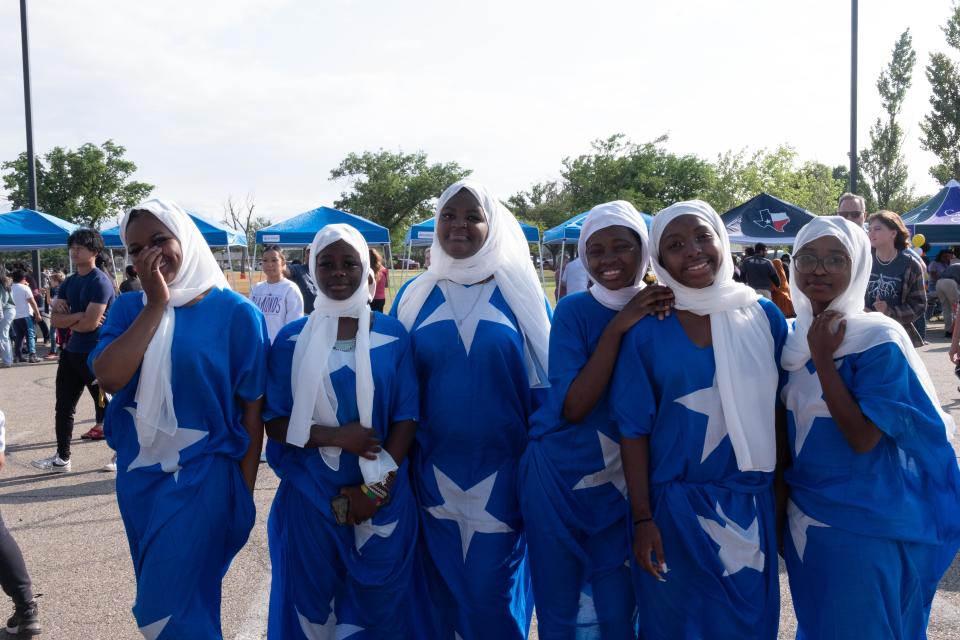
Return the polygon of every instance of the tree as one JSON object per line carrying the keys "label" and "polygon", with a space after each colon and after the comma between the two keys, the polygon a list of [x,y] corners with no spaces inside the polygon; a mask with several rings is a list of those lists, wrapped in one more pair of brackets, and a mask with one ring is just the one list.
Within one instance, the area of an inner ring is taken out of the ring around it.
{"label": "tree", "polygon": [[330,174],[333,180],[346,179],[350,184],[350,190],[342,193],[334,206],[369,219],[389,229],[394,239],[399,239],[411,223],[432,215],[432,203],[447,186],[467,176],[472,173],[455,162],[429,164],[426,153],[419,151],[408,154],[401,151],[394,152],[381,149],[376,152],[350,153]]}
{"label": "tree", "polygon": [[[247,255],[252,257],[256,243],[256,232],[270,225],[271,221],[264,217],[254,216],[255,204],[253,197],[248,194],[242,202],[234,201],[233,196],[229,195],[223,204],[224,216],[222,222],[228,226],[243,233],[247,241]],[[241,260],[241,273],[246,273],[246,265]]]}
{"label": "tree", "polygon": [[[923,148],[936,154],[940,162],[930,169],[930,173],[941,185],[952,179],[960,180],[960,68],[944,53],[936,52],[931,54],[929,64],[926,68],[926,75],[932,90],[930,100],[931,110],[924,118],[920,125],[923,135],[920,142]],[[952,14],[943,28],[949,46],[960,51],[960,3],[954,3]]]}
{"label": "tree", "polygon": [[[137,169],[136,163],[125,158],[126,148],[108,140],[99,146],[87,143],[75,150],[55,147],[41,158],[36,158],[37,190],[37,205],[40,210],[78,224],[99,228],[102,223],[141,201],[154,189],[153,185],[130,179]],[[27,191],[27,153],[22,153],[17,159],[4,162],[0,167],[4,171],[3,180],[11,205],[15,208],[30,206]]]}
{"label": "tree", "polygon": [[570,193],[563,185],[555,181],[534,184],[527,192],[521,191],[507,199],[505,204],[516,216],[520,220],[537,227],[542,231],[558,225],[574,215],[574,207]]}
{"label": "tree", "polygon": [[877,81],[877,87],[886,116],[886,121],[878,117],[870,132],[871,146],[860,153],[860,164],[874,191],[879,209],[888,209],[894,199],[903,196],[908,177],[908,170],[902,152],[904,133],[897,120],[900,113],[907,90],[911,86],[913,68],[916,62],[916,54],[913,48],[910,33],[908,28],[901,35],[894,47],[890,63],[881,73]]}

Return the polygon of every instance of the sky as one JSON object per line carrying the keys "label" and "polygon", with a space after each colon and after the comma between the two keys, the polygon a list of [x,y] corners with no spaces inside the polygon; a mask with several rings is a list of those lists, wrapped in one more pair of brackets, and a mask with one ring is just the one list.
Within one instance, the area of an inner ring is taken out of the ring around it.
{"label": "sky", "polygon": [[[554,1],[365,0],[28,0],[35,149],[39,152],[114,139],[138,166],[135,178],[157,185],[153,195],[171,198],[209,218],[221,219],[225,198],[253,197],[257,213],[275,222],[335,200],[350,184],[330,179],[330,172],[348,153],[381,149],[426,152],[431,161],[460,163],[502,199],[539,181],[559,179],[562,159],[590,152],[590,141],[620,132],[641,143],[669,133],[668,150],[712,160],[722,151],[794,145],[801,159],[845,165],[849,146],[850,4],[841,0],[628,0]],[[882,112],[875,84],[902,30],[910,27],[919,62],[902,113],[910,178],[919,193],[933,194],[938,188],[927,171],[937,158],[919,148],[920,121],[928,109],[929,87],[923,72],[931,51],[948,50],[940,28],[951,11],[952,0],[872,0],[860,3],[859,136],[861,148],[867,145],[870,125]],[[0,160],[12,159],[25,148],[18,1],[0,1]]]}

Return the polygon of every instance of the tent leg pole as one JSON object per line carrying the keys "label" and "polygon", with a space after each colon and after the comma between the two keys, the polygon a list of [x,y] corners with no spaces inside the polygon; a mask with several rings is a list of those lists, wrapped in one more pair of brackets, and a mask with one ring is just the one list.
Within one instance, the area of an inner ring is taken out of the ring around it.
{"label": "tent leg pole", "polygon": [[542,288],[545,284],[544,274],[543,267],[543,246],[542,242],[538,242],[538,252],[539,272],[541,284]]}
{"label": "tent leg pole", "polygon": [[234,269],[232,259],[232,254],[231,247],[227,246],[226,248],[231,274],[231,279],[233,279],[234,273]]}
{"label": "tent leg pole", "polygon": [[[392,256],[392,248],[390,243],[386,244],[387,263],[390,267],[391,272],[393,264]],[[387,290],[390,290],[390,279],[388,276],[387,280],[386,285]]]}
{"label": "tent leg pole", "polygon": [[[251,276],[250,278],[252,284],[253,280],[252,274],[255,270],[256,264],[257,248],[259,248],[255,244],[252,261],[250,267]],[[257,283],[259,283],[263,273],[258,271]]]}

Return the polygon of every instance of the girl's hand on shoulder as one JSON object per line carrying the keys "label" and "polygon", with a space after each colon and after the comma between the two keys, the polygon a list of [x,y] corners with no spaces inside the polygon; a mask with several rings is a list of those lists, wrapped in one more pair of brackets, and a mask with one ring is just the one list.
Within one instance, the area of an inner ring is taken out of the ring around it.
{"label": "girl's hand on shoulder", "polygon": [[653,285],[644,288],[636,294],[618,314],[617,319],[623,331],[627,331],[635,324],[648,315],[657,315],[661,320],[669,315],[674,301],[673,292],[667,287],[660,285]]}
{"label": "girl's hand on shoulder", "polygon": [[381,450],[380,442],[373,429],[366,428],[358,422],[352,422],[335,429],[335,445],[355,455],[372,460],[377,459],[377,455]]}
{"label": "girl's hand on shoulder", "polygon": [[163,257],[160,247],[149,247],[141,250],[134,261],[134,266],[140,275],[141,287],[148,301],[146,302],[165,306],[169,301],[170,297],[168,286],[159,270],[159,264]]}
{"label": "girl's hand on shoulder", "polygon": [[642,568],[659,581],[666,581],[665,575],[668,571],[665,558],[660,532],[653,519],[636,523],[634,527],[634,537],[633,552],[636,559]]}
{"label": "girl's hand on shoulder", "polygon": [[[815,317],[808,332],[807,338],[812,358],[815,364],[819,361],[824,362],[833,359],[833,355],[842,343],[845,333],[846,321],[842,319],[842,314],[835,311],[825,311]],[[836,331],[832,329],[833,322],[838,321]]]}

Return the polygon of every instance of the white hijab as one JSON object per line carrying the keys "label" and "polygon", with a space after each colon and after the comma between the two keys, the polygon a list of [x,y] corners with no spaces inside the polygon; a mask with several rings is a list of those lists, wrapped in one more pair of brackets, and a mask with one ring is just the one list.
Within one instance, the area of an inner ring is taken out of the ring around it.
{"label": "white hijab", "polygon": [[[158,430],[170,436],[176,431],[178,424],[173,402],[171,352],[175,326],[175,308],[187,304],[211,288],[230,289],[229,285],[201,233],[186,211],[173,202],[161,199],[152,199],[128,209],[120,224],[121,241],[127,246],[126,230],[133,212],[146,211],[155,216],[179,240],[183,261],[172,282],[168,283],[170,298],[159,324],[143,356],[140,378],[135,398],[137,404],[136,419],[138,437],[141,447],[152,445]],[[147,298],[144,292],[143,300],[146,305]]]}
{"label": "white hijab", "polygon": [[[828,309],[840,312],[847,323],[843,341],[834,355],[835,360],[854,353],[860,353],[876,345],[891,342],[900,348],[944,423],[949,440],[955,428],[952,418],[943,412],[928,372],[902,325],[884,314],[864,311],[864,297],[868,285],[873,263],[869,241],[861,227],[839,216],[821,216],[815,218],[801,229],[795,240],[794,256],[807,244],[821,237],[834,237],[839,240],[851,259],[851,279],[847,289],[828,305]],[[806,365],[811,358],[807,337],[813,318],[812,304],[807,296],[797,288],[795,276],[790,286],[796,317],[784,347],[781,362],[785,370],[795,371]]]}
{"label": "white hijab", "polygon": [[470,191],[479,201],[488,225],[488,234],[485,242],[477,253],[469,258],[455,259],[445,253],[439,242],[439,234],[435,233],[431,247],[431,263],[427,271],[408,284],[400,301],[398,318],[410,332],[424,303],[436,284],[443,279],[463,285],[475,284],[493,276],[508,305],[517,318],[523,338],[528,377],[531,387],[549,386],[547,377],[550,323],[545,306],[544,294],[529,254],[529,249],[518,220],[485,187],[471,180],[461,180],[448,187],[438,199],[435,216],[435,226],[443,208],[450,199],[462,189]]}
{"label": "white hijab", "polygon": [[[643,279],[646,273],[649,259],[649,241],[646,223],[631,203],[621,200],[597,205],[591,210],[583,222],[578,245],[578,252],[590,280],[593,284],[588,290],[600,304],[612,310],[619,311],[645,286]],[[636,232],[641,242],[638,268],[633,285],[616,290],[611,290],[605,287],[590,274],[586,261],[586,245],[591,235],[600,230],[612,226],[624,226]]]}
{"label": "white hijab", "polygon": [[[774,343],[768,318],[758,302],[760,297],[753,289],[734,281],[729,237],[719,216],[709,204],[698,200],[675,203],[654,216],[651,238],[652,265],[659,281],[671,289],[675,297],[675,307],[699,315],[709,315],[716,370],[715,375],[728,434],[735,453],[739,469],[743,471],[773,471],[776,460],[775,412],[778,377]],[[713,284],[703,289],[689,288],[678,283],[660,263],[660,241],[670,222],[683,215],[692,215],[704,221],[716,234],[720,242],[720,264]]]}
{"label": "white hijab", "polygon": [[[355,353],[357,406],[360,424],[372,429],[373,415],[374,385],[370,354],[370,327],[371,311],[369,305],[373,295],[368,245],[360,233],[353,227],[343,224],[332,224],[324,227],[316,234],[310,248],[309,274],[316,283],[316,261],[323,249],[337,241],[343,240],[356,250],[360,258],[362,271],[366,279],[348,299],[340,301],[329,298],[318,288],[314,308],[296,342],[291,371],[291,385],[294,400],[286,437],[288,443],[301,447],[308,443],[311,425],[339,426],[335,407],[337,400],[329,372],[328,362],[337,338],[339,317],[358,318]],[[360,458],[360,466],[366,483],[380,482],[388,472],[397,468],[389,454],[382,450],[379,459],[375,461]],[[334,471],[339,470],[340,447],[322,447],[320,452],[323,460]]]}

